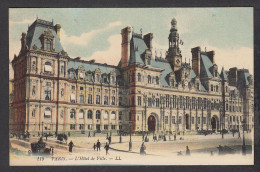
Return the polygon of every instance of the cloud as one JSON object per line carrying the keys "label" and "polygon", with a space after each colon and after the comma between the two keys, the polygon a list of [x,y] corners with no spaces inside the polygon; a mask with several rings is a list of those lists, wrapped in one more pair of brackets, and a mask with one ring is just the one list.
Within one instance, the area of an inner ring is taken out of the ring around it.
{"label": "cloud", "polygon": [[108,38],[107,42],[108,41],[110,45],[109,48],[103,51],[97,51],[93,53],[90,57],[91,58],[87,58],[87,60],[91,60],[93,59],[97,62],[102,63],[106,63],[112,65],[117,65],[119,62],[121,58],[121,35],[119,34],[115,34],[117,35],[112,35]]}
{"label": "cloud", "polygon": [[73,44],[83,46],[89,45],[87,44],[95,37],[99,34],[106,31],[118,26],[120,26],[123,24],[119,21],[114,22],[110,23],[105,27],[98,29],[89,31],[91,32],[83,33],[79,36],[71,36],[67,35],[67,34],[64,29],[61,29],[61,34],[60,32],[61,39],[61,43],[64,45],[69,44]]}
{"label": "cloud", "polygon": [[30,24],[34,22],[33,18],[32,20],[28,19],[24,19],[23,21],[11,21],[10,19],[9,23],[10,25],[17,24]]}

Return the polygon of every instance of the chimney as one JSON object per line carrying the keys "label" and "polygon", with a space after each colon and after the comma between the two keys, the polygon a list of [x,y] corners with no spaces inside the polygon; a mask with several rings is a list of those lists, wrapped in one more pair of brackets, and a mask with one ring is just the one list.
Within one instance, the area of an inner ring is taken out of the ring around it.
{"label": "chimney", "polygon": [[147,46],[149,50],[152,50],[152,45],[153,33],[149,33],[145,35],[144,34],[143,39]]}
{"label": "chimney", "polygon": [[201,49],[200,47],[196,47],[191,49],[192,55],[192,68],[195,74],[199,77],[200,75],[200,59]]}
{"label": "chimney", "polygon": [[128,26],[128,27],[123,28],[121,31],[122,38],[122,42],[121,46],[122,44],[121,55],[121,61],[122,67],[127,67],[128,65],[128,63],[130,59],[130,48],[131,32],[131,27]]}
{"label": "chimney", "polygon": [[60,24],[56,24],[55,26],[55,30],[58,37],[60,40],[60,33],[61,25]]}
{"label": "chimney", "polygon": [[230,68],[228,73],[228,77],[229,85],[232,86],[237,86],[238,78],[238,69],[235,67],[231,68]]}
{"label": "chimney", "polygon": [[25,50],[26,48],[26,33],[24,32],[22,32],[21,43],[21,50]]}
{"label": "chimney", "polygon": [[215,64],[215,51],[210,51],[205,53],[207,54],[207,55],[212,63]]}

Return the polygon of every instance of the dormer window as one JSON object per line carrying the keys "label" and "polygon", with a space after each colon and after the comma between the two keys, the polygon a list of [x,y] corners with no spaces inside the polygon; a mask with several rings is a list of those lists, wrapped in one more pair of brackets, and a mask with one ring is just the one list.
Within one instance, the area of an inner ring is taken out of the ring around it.
{"label": "dormer window", "polygon": [[175,80],[171,79],[171,86],[174,87],[174,81]]}
{"label": "dormer window", "polygon": [[148,83],[151,84],[151,77],[152,76],[148,75]]}
{"label": "dormer window", "polygon": [[53,44],[54,46],[53,40],[54,42],[54,37],[51,30],[49,29],[48,29],[45,31],[44,32],[41,37],[42,47],[43,50],[52,51],[53,49]]}
{"label": "dormer window", "polygon": [[156,84],[159,85],[159,78],[160,77],[156,76]]}
{"label": "dormer window", "polygon": [[79,79],[81,79],[81,81],[84,77],[84,75],[81,71],[79,74]]}
{"label": "dormer window", "polygon": [[99,74],[96,74],[95,80],[97,81],[95,82],[99,82],[100,79],[99,76],[100,78]]}

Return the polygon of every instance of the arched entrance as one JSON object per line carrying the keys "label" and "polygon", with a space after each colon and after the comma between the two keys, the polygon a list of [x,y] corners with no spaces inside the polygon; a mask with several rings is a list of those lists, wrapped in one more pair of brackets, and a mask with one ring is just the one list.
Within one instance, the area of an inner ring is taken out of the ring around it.
{"label": "arched entrance", "polygon": [[217,129],[217,121],[215,117],[212,117],[211,120],[212,131],[216,131]]}
{"label": "arched entrance", "polygon": [[152,115],[151,114],[148,118],[148,131],[152,131],[151,132],[155,131],[156,124],[156,120],[154,116]]}
{"label": "arched entrance", "polygon": [[187,113],[185,116],[185,119],[186,129],[190,129],[189,116]]}

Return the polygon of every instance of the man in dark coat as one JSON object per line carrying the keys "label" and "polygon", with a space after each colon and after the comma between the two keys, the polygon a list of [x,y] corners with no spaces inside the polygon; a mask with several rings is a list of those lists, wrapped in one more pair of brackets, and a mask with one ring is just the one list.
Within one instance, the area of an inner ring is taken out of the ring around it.
{"label": "man in dark coat", "polygon": [[96,146],[97,146],[97,152],[99,150],[100,151],[101,144],[98,139]]}
{"label": "man in dark coat", "polygon": [[111,143],[111,136],[108,137],[109,143],[110,145]]}
{"label": "man in dark coat", "polygon": [[190,155],[190,151],[188,146],[186,146],[186,155],[190,156],[188,155]]}
{"label": "man in dark coat", "polygon": [[107,141],[105,146],[106,147],[104,147],[106,151],[106,156],[108,154],[109,146],[107,143]]}
{"label": "man in dark coat", "polygon": [[145,150],[146,148],[144,144],[144,142],[143,142],[140,149],[140,153],[141,155],[145,155],[146,154]]}
{"label": "man in dark coat", "polygon": [[74,145],[72,141],[69,143],[69,152],[72,152],[72,149]]}
{"label": "man in dark coat", "polygon": [[176,133],[174,136],[174,141],[176,141]]}

